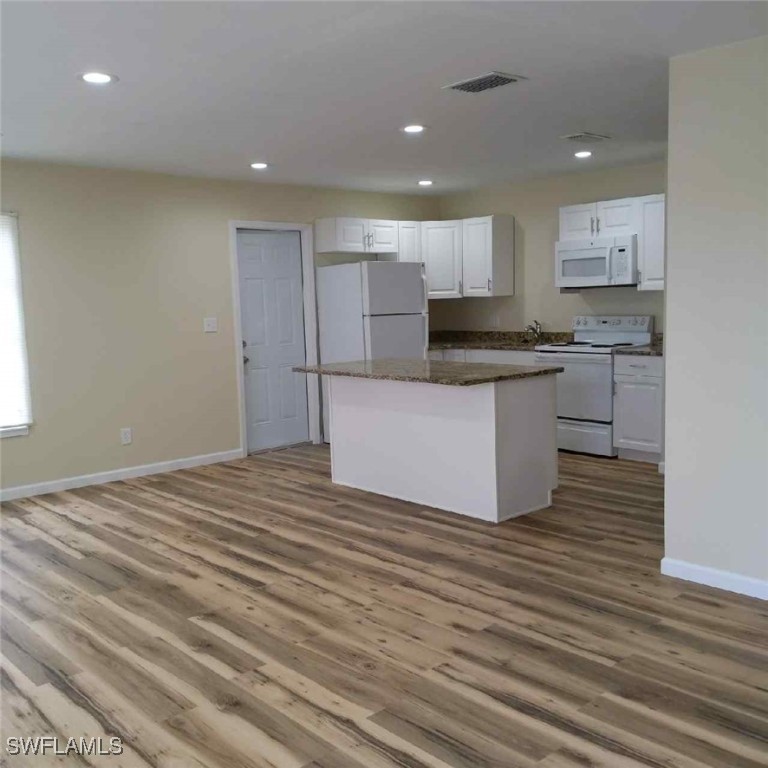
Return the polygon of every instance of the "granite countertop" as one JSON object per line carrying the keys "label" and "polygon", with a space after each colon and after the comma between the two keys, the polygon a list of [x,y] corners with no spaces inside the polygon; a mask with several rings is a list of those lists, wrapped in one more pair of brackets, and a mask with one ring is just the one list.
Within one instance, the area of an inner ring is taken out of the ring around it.
{"label": "granite countertop", "polygon": [[518,351],[534,351],[536,344],[533,342],[519,342],[465,341],[443,341],[441,342],[430,342],[429,347],[430,350],[450,349],[474,349],[495,350]]}
{"label": "granite countertop", "polygon": [[572,332],[543,332],[539,341],[535,341],[526,331],[432,331],[430,335],[430,341],[429,348],[434,350],[445,349],[474,349],[520,351],[534,351],[536,344],[543,344],[570,341],[573,337]]}
{"label": "granite countertop", "polygon": [[647,346],[627,348],[621,348],[616,350],[615,354],[620,355],[643,356],[652,356],[663,357],[663,345],[659,343],[655,343]]}
{"label": "granite countertop", "polygon": [[555,374],[564,371],[562,367],[545,366],[537,367],[475,363],[450,362],[413,359],[390,358],[370,361],[359,361],[311,366],[294,367],[293,371],[300,372],[371,379],[415,382],[456,386],[467,386]]}

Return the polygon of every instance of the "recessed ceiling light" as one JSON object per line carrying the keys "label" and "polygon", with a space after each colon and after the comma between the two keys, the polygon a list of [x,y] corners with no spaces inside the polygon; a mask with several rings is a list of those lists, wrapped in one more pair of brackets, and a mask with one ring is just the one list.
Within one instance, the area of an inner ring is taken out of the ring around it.
{"label": "recessed ceiling light", "polygon": [[256,170],[264,170],[268,168],[268,164],[264,162],[253,162],[250,167]]}
{"label": "recessed ceiling light", "polygon": [[87,83],[91,84],[102,85],[108,84],[119,80],[116,76],[100,72],[89,72],[81,75],[81,79]]}
{"label": "recessed ceiling light", "polygon": [[574,156],[579,159],[584,159],[588,158],[592,156],[592,152],[587,150],[582,150],[584,151],[580,151],[576,152]]}
{"label": "recessed ceiling light", "polygon": [[413,134],[417,134],[422,132],[426,129],[423,125],[415,124],[405,126],[402,130],[407,133]]}
{"label": "recessed ceiling light", "polygon": [[433,182],[432,180],[419,180],[418,183],[421,186],[426,186],[424,187],[430,186],[434,183]]}

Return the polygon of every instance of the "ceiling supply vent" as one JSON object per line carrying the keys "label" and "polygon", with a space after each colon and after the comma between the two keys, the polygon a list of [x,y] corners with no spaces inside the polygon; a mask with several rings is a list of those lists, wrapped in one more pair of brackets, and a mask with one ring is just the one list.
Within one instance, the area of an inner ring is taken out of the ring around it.
{"label": "ceiling supply vent", "polygon": [[495,71],[483,75],[454,83],[449,85],[443,86],[443,89],[462,91],[472,93],[477,93],[502,86],[514,83],[526,78]]}
{"label": "ceiling supply vent", "polygon": [[582,143],[595,143],[610,139],[610,136],[587,132],[581,132],[562,136],[559,138],[566,140]]}

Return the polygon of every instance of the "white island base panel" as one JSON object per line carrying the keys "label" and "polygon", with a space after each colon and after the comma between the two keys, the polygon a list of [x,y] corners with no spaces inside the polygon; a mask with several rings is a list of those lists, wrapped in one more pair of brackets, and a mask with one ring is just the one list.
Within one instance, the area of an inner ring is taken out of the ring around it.
{"label": "white island base panel", "polygon": [[331,377],[332,478],[335,483],[422,504],[495,523],[550,506],[552,490],[557,487],[556,376],[550,375],[469,386],[456,386],[335,376]]}

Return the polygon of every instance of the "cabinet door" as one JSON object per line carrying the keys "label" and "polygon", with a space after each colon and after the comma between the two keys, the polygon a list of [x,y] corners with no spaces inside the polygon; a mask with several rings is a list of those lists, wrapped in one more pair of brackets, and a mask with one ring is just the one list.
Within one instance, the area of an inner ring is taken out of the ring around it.
{"label": "cabinet door", "polygon": [[662,446],[663,404],[663,379],[655,377],[615,375],[614,409],[614,447],[661,454]]}
{"label": "cabinet door", "polygon": [[435,360],[440,361],[444,360],[444,349],[434,349],[428,351],[428,360]]}
{"label": "cabinet door", "polygon": [[428,299],[445,298],[457,298],[462,296],[462,221],[438,221],[436,222],[423,222],[421,227],[422,235],[422,258],[425,265],[428,287]]}
{"label": "cabinet door", "polygon": [[639,228],[638,205],[638,198],[628,198],[598,202],[596,213],[596,236],[602,237],[623,236],[636,234]]}
{"label": "cabinet door", "polygon": [[638,290],[664,290],[665,248],[665,194],[657,194],[638,198],[640,226],[638,232],[638,265],[639,275]]}
{"label": "cabinet door", "polygon": [[398,224],[398,261],[407,262],[421,262],[421,222],[401,221]]}
{"label": "cabinet door", "polygon": [[398,222],[386,220],[368,220],[368,232],[371,236],[369,250],[375,253],[398,253]]}
{"label": "cabinet door", "polygon": [[463,349],[445,349],[443,352],[443,358],[445,361],[449,361],[466,362],[466,354],[467,350]]}
{"label": "cabinet door", "polygon": [[559,208],[559,240],[589,239],[595,236],[596,203],[590,203],[563,207]]}
{"label": "cabinet door", "polygon": [[336,218],[336,249],[340,252],[352,252],[361,253],[366,251],[366,236],[368,233],[368,224],[366,220],[355,218]]}
{"label": "cabinet door", "polygon": [[462,220],[462,252],[463,296],[491,296],[492,284],[492,271],[493,221],[492,217],[483,217]]}

